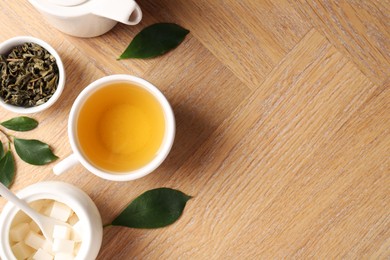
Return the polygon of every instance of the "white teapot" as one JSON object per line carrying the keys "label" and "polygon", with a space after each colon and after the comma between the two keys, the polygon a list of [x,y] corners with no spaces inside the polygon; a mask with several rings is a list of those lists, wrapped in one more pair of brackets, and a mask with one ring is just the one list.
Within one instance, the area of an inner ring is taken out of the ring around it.
{"label": "white teapot", "polygon": [[93,37],[101,35],[107,32],[115,26],[119,22],[130,25],[138,24],[142,18],[142,12],[137,3],[133,0],[28,0],[47,20],[52,26],[65,33],[73,36],[82,37]]}

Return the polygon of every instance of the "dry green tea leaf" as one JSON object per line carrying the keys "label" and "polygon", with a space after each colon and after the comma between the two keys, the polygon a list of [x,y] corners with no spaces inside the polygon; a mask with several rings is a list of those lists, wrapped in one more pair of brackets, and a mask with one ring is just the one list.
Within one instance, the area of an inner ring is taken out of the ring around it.
{"label": "dry green tea leaf", "polygon": [[48,51],[39,45],[34,43],[25,43],[12,49],[8,55],[0,55],[0,96],[6,103],[23,107],[30,107],[39,105],[44,103],[55,93],[57,86],[59,77],[59,73],[56,60]]}

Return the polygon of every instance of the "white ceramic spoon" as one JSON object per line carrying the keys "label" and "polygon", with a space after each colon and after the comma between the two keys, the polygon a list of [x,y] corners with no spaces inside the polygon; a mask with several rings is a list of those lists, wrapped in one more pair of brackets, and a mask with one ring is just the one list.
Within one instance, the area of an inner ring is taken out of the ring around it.
{"label": "white ceramic spoon", "polygon": [[70,227],[67,223],[48,217],[39,213],[33,209],[23,200],[19,198],[0,182],[0,195],[12,203],[26,214],[38,225],[42,232],[45,238],[51,243],[53,242],[53,237],[52,239],[53,234],[54,226],[59,225]]}

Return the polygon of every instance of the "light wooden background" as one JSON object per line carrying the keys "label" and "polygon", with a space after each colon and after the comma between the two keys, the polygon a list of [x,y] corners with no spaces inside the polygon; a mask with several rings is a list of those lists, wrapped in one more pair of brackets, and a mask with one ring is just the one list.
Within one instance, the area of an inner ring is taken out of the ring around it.
{"label": "light wooden background", "polygon": [[[4,1],[0,2],[0,41],[19,35],[31,35],[47,41],[58,50],[65,64],[67,76],[66,88],[58,103],[46,112],[33,115],[40,123],[39,129],[18,136],[40,139],[50,144],[58,156],[64,158],[71,152],[66,130],[68,112],[78,93],[91,82],[106,75],[124,73],[142,77],[158,86],[171,102],[177,121],[177,135],[173,149],[165,163],[151,175],[137,181],[118,183],[102,180],[78,166],[67,174],[57,177],[52,174],[53,164],[41,167],[30,166],[18,159],[16,180],[11,189],[15,192],[32,183],[47,180],[65,181],[80,187],[90,195],[99,209],[104,222],[108,223],[135,197],[147,190],[159,187],[175,188],[193,196],[180,220],[167,228],[152,230],[138,230],[115,227],[106,229],[99,259],[278,259],[283,258],[332,259],[336,258],[359,259],[390,259],[390,4],[389,0],[311,1],[264,0],[224,1],[186,0],[138,0],[145,16],[140,24],[134,27],[119,25],[100,38],[82,39],[65,35],[53,28],[24,0]],[[191,31],[183,43],[175,50],[162,57],[150,60],[115,60],[142,28],[156,22],[176,22]],[[0,115],[1,120],[17,116],[2,109]],[[0,200],[1,209],[5,202]]]}

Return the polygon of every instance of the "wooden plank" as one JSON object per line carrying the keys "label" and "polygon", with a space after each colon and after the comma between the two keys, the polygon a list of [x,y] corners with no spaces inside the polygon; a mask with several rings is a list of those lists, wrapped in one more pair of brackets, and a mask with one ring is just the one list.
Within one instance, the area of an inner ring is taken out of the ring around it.
{"label": "wooden plank", "polygon": [[204,45],[243,82],[253,89],[257,88],[271,70],[282,58],[302,37],[310,28],[304,20],[290,5],[289,1],[282,0],[274,1],[254,1],[250,0],[242,1],[207,1],[203,0],[193,1],[183,1],[178,4],[176,1],[165,0],[159,1],[147,0],[141,2],[141,6],[150,13],[157,14],[160,20],[177,22],[191,30],[193,35]]}
{"label": "wooden plank", "polygon": [[361,1],[357,0],[339,1],[328,0],[314,1],[308,1],[302,0],[296,6],[302,16],[306,15],[307,19],[321,32],[345,55],[350,59],[376,84],[381,85],[389,79],[390,71],[390,3],[388,0],[382,1]]}

